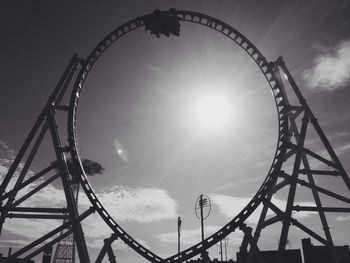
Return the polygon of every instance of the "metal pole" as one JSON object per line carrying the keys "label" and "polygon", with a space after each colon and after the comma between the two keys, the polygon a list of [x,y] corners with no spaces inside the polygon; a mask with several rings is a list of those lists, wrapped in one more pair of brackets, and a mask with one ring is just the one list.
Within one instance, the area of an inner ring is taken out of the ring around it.
{"label": "metal pole", "polygon": [[225,237],[225,244],[224,242],[225,248],[224,246],[225,250],[225,260],[227,263],[227,241]]}
{"label": "metal pole", "polygon": [[48,123],[49,121],[51,135],[59,166],[61,175],[62,183],[65,195],[67,202],[67,206],[72,224],[76,240],[76,244],[79,256],[80,262],[90,263],[90,260],[86,244],[82,227],[80,222],[78,219],[79,214],[77,206],[75,202],[73,192],[70,183],[69,172],[68,170],[66,158],[62,150],[61,141],[59,136],[58,131],[57,125],[54,116],[54,112],[52,109],[48,116]]}
{"label": "metal pole", "polygon": [[223,261],[223,257],[222,244],[222,240],[220,240],[220,255],[221,261]]}
{"label": "metal pole", "polygon": [[[203,210],[203,194],[201,194],[200,197],[200,212],[201,224],[201,228],[202,244],[204,240],[204,227]],[[202,256],[202,260],[205,261],[205,250],[203,247]]]}
{"label": "metal pole", "polygon": [[204,240],[204,226],[203,211],[203,194],[201,194],[200,197],[200,209],[201,215],[200,213],[201,219],[201,229],[202,243]]}
{"label": "metal pole", "polygon": [[181,224],[182,222],[180,217],[178,217],[178,225],[177,223],[178,229],[178,253],[180,253],[180,238],[181,232],[180,234],[181,230]]}

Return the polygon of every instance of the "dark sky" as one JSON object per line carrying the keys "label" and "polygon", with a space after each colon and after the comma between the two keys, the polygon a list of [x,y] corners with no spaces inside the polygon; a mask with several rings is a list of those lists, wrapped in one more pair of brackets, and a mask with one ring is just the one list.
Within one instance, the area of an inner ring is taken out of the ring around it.
{"label": "dark sky", "polygon": [[[180,37],[157,39],[140,29],[129,34],[114,44],[99,61],[89,76],[80,105],[78,117],[78,137],[81,154],[100,163],[107,169],[102,177],[91,179],[91,183],[109,210],[134,237],[161,256],[169,256],[175,252],[174,233],[178,214],[182,216],[184,224],[183,230],[184,248],[199,240],[198,222],[194,215],[193,205],[197,196],[203,192],[211,195],[214,203],[213,213],[207,222],[207,234],[211,233],[237,213],[260,186],[272,160],[277,132],[276,115],[268,86],[260,72],[239,48],[217,33],[197,25],[183,23]],[[1,177],[20,146],[62,73],[73,53],[84,59],[100,40],[119,25],[134,18],[154,11],[172,8],[201,12],[220,19],[238,30],[254,43],[270,62],[282,56],[347,171],[350,171],[350,114],[349,110],[350,94],[350,5],[348,1],[257,1],[196,1],[107,1],[102,4],[91,1],[29,2],[9,1],[2,3],[0,11],[0,80],[1,90],[0,105]],[[237,114],[228,127],[217,133],[205,134],[192,118],[194,105],[200,96],[213,93],[224,94],[229,98]],[[15,246],[30,238],[30,228],[39,227],[39,222],[27,222],[27,230],[20,231],[17,223],[10,224],[1,238],[0,247]],[[101,222],[91,220],[86,224],[91,257],[95,258],[101,240],[109,234]],[[339,244],[350,244],[344,229],[349,228],[350,216],[331,215],[330,223]],[[119,243],[118,251],[123,262],[129,262],[135,254]],[[341,184],[327,179],[319,182],[331,185],[335,191],[345,192]],[[268,237],[267,248],[273,247],[271,239],[278,239],[278,230],[273,228]],[[299,247],[302,234],[296,231],[291,238],[293,247]],[[36,165],[49,161],[48,148],[44,148]],[[231,248],[238,248],[240,233],[231,237]],[[300,217],[309,225],[314,221],[315,215],[309,214]],[[309,196],[301,191],[298,202],[312,202]],[[51,186],[50,191],[42,193],[41,199],[50,193],[59,193],[58,186]],[[309,138],[310,145],[314,144],[315,149],[322,151],[314,138]],[[274,202],[283,205],[286,197],[278,196]],[[217,248],[213,248],[211,254],[218,256]],[[58,198],[52,205],[61,204],[62,200]],[[89,206],[82,197],[83,206]],[[256,217],[249,222],[254,225]],[[134,262],[144,262],[138,258]]]}

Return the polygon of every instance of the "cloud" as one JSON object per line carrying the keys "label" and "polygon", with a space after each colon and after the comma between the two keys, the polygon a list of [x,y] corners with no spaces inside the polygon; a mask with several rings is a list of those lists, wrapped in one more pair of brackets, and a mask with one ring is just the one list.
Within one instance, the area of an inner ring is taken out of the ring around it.
{"label": "cloud", "polygon": [[[182,230],[181,233],[181,244],[188,245],[192,245],[196,244],[201,241],[201,229],[200,227],[195,229],[189,230]],[[157,236],[162,242],[167,243],[177,243],[177,232],[170,232],[168,233],[163,233]],[[240,232],[234,232],[229,235],[230,244],[240,244],[243,236],[243,233],[239,231]],[[210,226],[205,226],[205,236],[207,237],[213,234],[218,231],[222,227],[220,226],[216,226],[208,225]]]}
{"label": "cloud", "polygon": [[350,143],[345,144],[341,145],[335,147],[334,150],[338,155],[341,155],[350,150]]}
{"label": "cloud", "polygon": [[0,247],[22,247],[28,244],[28,241],[26,240],[21,239],[18,239],[14,240],[0,240]]}
{"label": "cloud", "polygon": [[12,233],[23,237],[27,237],[29,239],[42,236],[48,233],[49,231],[54,229],[62,224],[62,222],[63,221],[50,219],[51,220],[29,219],[7,219],[4,225],[4,229]]}
{"label": "cloud", "polygon": [[334,219],[339,222],[350,221],[350,215],[346,215],[344,216],[338,216]]}
{"label": "cloud", "polygon": [[[96,249],[100,250],[104,245],[104,240],[102,240],[109,237],[103,236],[103,238],[95,239],[91,240],[93,241],[86,241],[88,248]],[[120,239],[119,239],[112,241],[112,246],[113,250],[124,251],[130,248],[129,247],[129,246]],[[148,243],[143,240],[139,239],[136,239],[137,242],[148,249],[150,249]]]}
{"label": "cloud", "polygon": [[[182,244],[191,245],[195,244],[201,241],[201,229],[200,227],[192,230],[181,230],[181,242]],[[168,233],[163,233],[157,236],[162,242],[169,243],[177,243],[177,232],[170,232]],[[212,234],[218,231],[221,227],[219,226],[212,226],[208,225],[210,226],[205,226],[205,233],[207,236]]]}
{"label": "cloud", "polygon": [[[236,197],[225,195],[215,194],[211,194],[210,197],[213,203],[218,206],[219,212],[224,216],[229,219],[231,219],[239,213],[248,203],[251,199],[251,197]],[[262,210],[262,205],[261,205],[248,217],[247,222],[257,224]],[[311,215],[317,213],[315,212],[300,211],[302,212],[293,212],[293,218],[299,219],[304,218]],[[283,211],[286,206],[286,201],[273,197],[272,198],[271,202]],[[306,206],[316,206],[314,202],[296,202],[295,205]],[[267,216],[275,215],[273,211],[269,209],[267,213]]]}
{"label": "cloud", "polygon": [[[145,223],[156,222],[164,220],[176,218],[177,214],[176,212],[177,204],[169,195],[165,190],[157,188],[130,188],[122,186],[114,186],[97,194],[101,202],[117,221]],[[4,225],[4,229],[14,234],[29,238],[34,238],[34,236],[41,236],[47,233],[62,224],[62,220],[17,219],[7,219]],[[63,191],[50,184],[42,189],[22,203],[24,206],[33,207],[54,207],[61,208],[66,206],[65,196]],[[111,231],[97,214],[93,214],[83,221],[84,229],[86,236],[93,238],[105,238],[109,236]],[[4,142],[0,141],[0,180],[4,177],[14,158],[14,154]],[[91,204],[85,194],[81,191],[79,198],[79,211],[82,212],[89,208]],[[20,197],[27,193],[44,181],[39,179],[19,192]],[[17,171],[10,182],[8,189],[12,189],[19,173]],[[31,171],[29,171],[28,176],[35,174]],[[93,240],[92,247],[95,244]]]}
{"label": "cloud", "polygon": [[311,69],[304,71],[303,77],[306,82],[307,86],[312,89],[330,90],[334,90],[345,86],[350,83],[350,40],[341,42],[339,45],[333,48],[323,48],[323,51],[318,56],[315,60]]}
{"label": "cloud", "polygon": [[177,217],[176,209],[177,205],[174,199],[169,196],[166,190],[155,188],[136,188],[134,189],[122,186],[114,186],[104,192],[97,194],[99,199],[113,217],[120,221],[135,221],[141,223],[147,223],[160,221],[169,219],[173,219]]}

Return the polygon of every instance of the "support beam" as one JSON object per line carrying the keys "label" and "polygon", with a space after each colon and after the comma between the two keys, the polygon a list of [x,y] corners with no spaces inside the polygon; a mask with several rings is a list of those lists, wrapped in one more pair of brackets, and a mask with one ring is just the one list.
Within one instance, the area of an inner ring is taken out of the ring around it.
{"label": "support beam", "polygon": [[69,211],[69,214],[76,240],[76,243],[80,261],[86,263],[90,263],[90,260],[82,227],[78,219],[78,212],[73,193],[70,184],[71,179],[69,175],[66,158],[64,154],[60,149],[62,148],[56,122],[54,118],[54,110],[51,110],[48,114],[48,121],[50,128],[51,135],[58,163],[60,169],[61,179],[67,203],[67,207]]}
{"label": "support beam", "polygon": [[36,193],[48,185],[53,182],[58,178],[61,176],[59,174],[55,174],[55,175],[43,182],[26,194],[19,199],[14,202],[11,206],[12,207],[18,206],[20,204],[26,200],[34,194]]}
{"label": "support beam", "polygon": [[[60,226],[43,236],[36,240],[30,244],[12,254],[10,258],[10,262],[28,251],[39,245],[43,243],[50,238],[59,233],[64,229],[68,228],[73,225],[72,224],[71,222],[68,222]],[[92,213],[94,212],[93,208],[90,208],[82,214],[80,215],[78,219],[79,221],[80,222]]]}
{"label": "support beam", "polygon": [[251,234],[251,229],[248,227],[244,226],[242,227],[241,228],[244,233],[245,233],[245,237],[249,243],[250,245],[250,250],[245,261],[245,263],[251,263],[253,259],[254,255],[259,263],[266,263],[257,245],[257,244]]}
{"label": "support beam", "polygon": [[262,228],[264,228],[268,226],[277,222],[281,221],[282,218],[284,218],[279,215],[276,215],[276,216],[266,219],[261,225]]}
{"label": "support beam", "polygon": [[307,206],[303,206],[295,205],[297,206],[293,206],[293,210],[298,211],[314,211],[319,212],[320,210],[326,212],[338,212],[342,213],[346,212],[350,212],[350,208],[338,207],[322,207],[321,209],[318,207]]}
{"label": "support beam", "polygon": [[341,175],[339,171],[335,171],[319,170],[312,170],[304,169],[300,169],[299,172],[300,174],[304,174],[321,175],[336,176],[340,176]]}
{"label": "support beam", "polygon": [[277,263],[285,263],[284,256],[285,248],[287,241],[292,212],[292,209],[294,201],[297,184],[298,173],[299,171],[302,158],[302,150],[304,146],[304,142],[305,138],[309,119],[307,114],[305,112],[302,122],[300,136],[297,149],[296,156],[294,161],[293,172],[291,179],[291,184],[289,190],[286,209],[283,220],[278,251],[277,256]]}
{"label": "support beam", "polygon": [[8,213],[7,217],[10,218],[16,218],[33,219],[66,219],[67,217],[66,215],[48,214],[31,214],[27,213],[23,214],[17,213]]}
{"label": "support beam", "polygon": [[16,187],[15,187],[10,191],[6,193],[2,196],[0,198],[0,202],[7,198],[16,192],[20,191],[22,189],[35,181],[40,178],[44,175],[49,172],[56,167],[52,164],[27,180],[20,185]]}
{"label": "support beam", "polygon": [[[305,186],[311,189],[313,189],[319,192],[329,196],[350,204],[350,199],[346,197],[340,195],[330,191],[326,189],[312,184],[301,179],[297,179],[297,181],[300,185]],[[282,176],[286,178],[290,179],[290,175],[289,175],[285,173]]]}
{"label": "support beam", "polygon": [[115,259],[115,257],[112,250],[111,245],[118,237],[114,234],[112,234],[110,238],[104,239],[104,245],[101,250],[95,262],[96,263],[101,263],[104,258],[106,254],[107,253],[110,259],[110,262],[116,262]]}
{"label": "support beam", "polygon": [[67,212],[67,209],[65,208],[50,208],[26,207],[14,207],[8,209],[8,212],[24,212],[41,213],[59,213],[63,214]]}

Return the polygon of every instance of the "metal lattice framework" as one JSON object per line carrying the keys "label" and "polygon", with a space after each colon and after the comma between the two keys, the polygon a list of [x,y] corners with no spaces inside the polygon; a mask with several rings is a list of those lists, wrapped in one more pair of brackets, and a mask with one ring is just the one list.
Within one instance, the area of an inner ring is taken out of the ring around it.
{"label": "metal lattice framework", "polygon": [[[232,232],[240,230],[246,234],[241,246],[245,250],[249,243],[250,251],[247,262],[251,261],[253,255],[257,255],[260,262],[265,262],[259,253],[258,242],[263,228],[278,222],[283,223],[276,262],[283,262],[289,228],[291,223],[332,250],[334,262],[336,262],[334,246],[327,222],[325,212],[350,212],[350,208],[340,207],[323,207],[318,193],[337,199],[349,205],[350,199],[321,187],[315,185],[314,176],[321,175],[337,176],[342,179],[350,193],[350,180],[287,68],[281,58],[274,62],[268,62],[259,50],[243,35],[235,29],[218,19],[199,13],[188,11],[170,9],[169,11],[157,12],[163,16],[174,18],[178,21],[196,23],[210,28],[222,34],[244,50],[260,69],[270,87],[276,105],[278,125],[278,133],[275,153],[272,164],[263,183],[246,207],[218,231],[201,242],[165,259],[160,257],[133,239],[108,213],[98,199],[85,174],[78,151],[76,133],[78,104],[81,92],[89,73],[100,56],[116,41],[130,32],[145,26],[145,21],[152,19],[155,14],[149,14],[132,20],[115,29],[100,42],[84,61],[74,55],[56,88],[49,99],[38,119],[0,186],[1,213],[0,222],[1,229],[7,218],[65,219],[63,225],[58,227],[12,254],[10,260],[19,257],[29,259],[44,251],[48,245],[53,245],[70,235],[74,235],[80,262],[90,262],[89,256],[84,237],[81,222],[93,212],[97,212],[110,228],[113,234],[109,239],[105,239],[105,244],[96,262],[100,262],[107,252],[110,258],[115,258],[110,244],[117,238],[123,241],[132,249],[151,262],[183,262],[200,254],[222,240]],[[52,208],[20,207],[22,202],[58,178],[61,179],[67,203],[67,209]],[[26,175],[46,132],[50,132],[57,160],[56,165],[51,165],[28,179]],[[325,234],[325,238],[293,218],[292,211],[318,211]],[[310,121],[330,158],[324,157],[303,146]],[[293,205],[298,184],[311,189],[317,207],[303,207]],[[93,206],[79,215],[75,200],[73,187],[75,180],[79,181],[81,187]],[[28,193],[16,200],[16,196],[22,189],[55,169],[59,169],[60,172],[50,177]],[[288,196],[287,205],[284,211],[277,207],[271,200],[273,195],[282,188],[288,188]],[[245,222],[258,206],[264,206],[254,236]],[[68,117],[67,138],[58,132],[55,114],[60,110]],[[299,100],[299,105],[293,105],[289,102],[282,78],[285,74],[291,90]],[[311,170],[308,159],[313,158],[332,168],[332,170]],[[14,177],[15,172],[19,168],[26,152],[28,155],[12,189],[8,189],[9,183]],[[70,174],[67,167],[67,156],[71,157],[75,167],[74,175]],[[66,105],[61,103],[63,96],[71,89],[70,102]],[[288,160],[292,160],[293,168],[291,173],[286,172],[285,167]],[[276,215],[268,219],[266,216],[269,209]],[[303,174],[307,175],[307,181],[298,177]],[[68,145],[62,146],[62,141],[68,141]]]}

